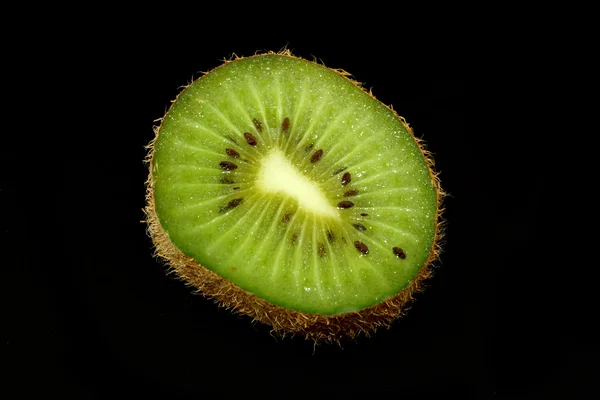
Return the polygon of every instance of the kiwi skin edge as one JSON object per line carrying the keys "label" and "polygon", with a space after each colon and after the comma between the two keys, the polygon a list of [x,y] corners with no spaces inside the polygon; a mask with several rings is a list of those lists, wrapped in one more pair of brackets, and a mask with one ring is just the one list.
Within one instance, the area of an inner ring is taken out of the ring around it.
{"label": "kiwi skin edge", "polygon": [[[315,342],[327,342],[341,344],[342,339],[353,339],[361,335],[369,336],[380,328],[389,328],[394,320],[404,315],[414,300],[414,295],[424,290],[424,281],[432,276],[432,266],[439,258],[445,222],[442,217],[443,209],[442,204],[445,194],[441,187],[438,173],[434,170],[434,162],[432,156],[421,139],[417,138],[403,117],[399,116],[390,106],[386,106],[401,122],[415,141],[427,165],[432,184],[436,192],[437,204],[434,239],[428,258],[410,284],[399,293],[379,303],[365,309],[334,315],[309,314],[280,307],[258,297],[216,274],[176,248],[159,222],[155,207],[153,170],[156,166],[153,162],[154,147],[159,135],[160,126],[154,126],[155,137],[146,147],[148,152],[145,161],[150,169],[146,184],[146,204],[144,209],[147,231],[153,243],[155,256],[165,261],[171,272],[175,272],[178,277],[205,297],[212,298],[216,303],[237,313],[245,314],[254,320],[272,326],[272,333],[280,337],[299,335]],[[349,73],[338,69],[329,69],[342,76],[371,97],[375,98],[371,91],[364,89],[360,83],[351,79]],[[288,49],[277,52],[256,53],[253,57],[259,57],[263,55],[277,55],[296,58]],[[224,60],[226,64],[246,57],[235,56],[230,60]],[[180,93],[187,90],[188,84]],[[162,122],[162,118],[154,122]]]}

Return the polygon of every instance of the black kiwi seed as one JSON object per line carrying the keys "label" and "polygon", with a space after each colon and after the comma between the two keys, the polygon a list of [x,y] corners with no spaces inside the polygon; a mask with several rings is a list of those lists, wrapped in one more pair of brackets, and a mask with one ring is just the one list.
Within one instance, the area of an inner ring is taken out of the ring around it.
{"label": "black kiwi seed", "polygon": [[283,132],[287,132],[290,126],[290,121],[288,117],[285,117],[283,121],[281,127],[281,128]]}
{"label": "black kiwi seed", "polygon": [[231,189],[235,190],[239,190],[241,188],[239,187],[234,187]]}
{"label": "black kiwi seed", "polygon": [[222,169],[229,171],[237,168],[239,167],[235,164],[231,162],[227,161],[221,161],[219,164]]}
{"label": "black kiwi seed", "polygon": [[262,132],[262,125],[261,121],[255,118],[254,117],[253,122],[257,131]]}
{"label": "black kiwi seed", "polygon": [[232,208],[237,206],[239,205],[243,202],[243,198],[238,198],[231,200],[228,204],[228,206]]}
{"label": "black kiwi seed", "polygon": [[291,243],[294,244],[295,244],[298,238],[298,233],[293,233],[292,237],[291,238]]}
{"label": "black kiwi seed", "polygon": [[220,180],[221,183],[226,184],[231,184],[235,183],[231,178],[227,177],[222,177]]}
{"label": "black kiwi seed", "polygon": [[344,186],[348,184],[351,180],[351,174],[348,172],[346,172],[342,177],[341,184]]}
{"label": "black kiwi seed", "polygon": [[240,154],[235,150],[230,148],[226,148],[225,150],[228,155],[234,158],[239,158]]}
{"label": "black kiwi seed", "polygon": [[405,253],[401,248],[397,247],[393,247],[393,251],[397,258],[405,259],[406,258],[406,254]]}
{"label": "black kiwi seed", "polygon": [[225,212],[230,210],[238,206],[243,202],[243,198],[237,198],[228,202],[228,204],[222,207],[221,208],[220,210],[221,212]]}
{"label": "black kiwi seed", "polygon": [[244,137],[247,143],[252,146],[255,146],[258,142],[255,136],[248,132],[244,132]]}
{"label": "black kiwi seed", "polygon": [[344,197],[349,197],[357,195],[359,193],[357,189],[353,189],[349,190],[344,193]]}
{"label": "black kiwi seed", "polygon": [[367,246],[363,243],[359,241],[354,241],[354,246],[363,254],[368,254],[369,250]]}
{"label": "black kiwi seed", "polygon": [[340,201],[338,204],[338,208],[340,208],[345,209],[350,208],[354,206],[354,204],[353,202],[344,200],[345,201]]}
{"label": "black kiwi seed", "polygon": [[327,233],[327,238],[330,243],[333,243],[335,241],[335,237],[332,231],[330,230],[328,230]]}
{"label": "black kiwi seed", "polygon": [[318,149],[311,157],[310,162],[313,163],[314,163],[320,160],[323,154],[323,150],[322,149]]}
{"label": "black kiwi seed", "polygon": [[366,213],[362,213],[359,215],[363,216],[367,216],[370,214]]}
{"label": "black kiwi seed", "polygon": [[318,250],[318,254],[320,257],[324,257],[326,254],[325,247],[323,243],[319,243]]}
{"label": "black kiwi seed", "polygon": [[352,224],[354,228],[355,228],[360,231],[365,231],[368,229],[365,226],[359,223],[356,223]]}
{"label": "black kiwi seed", "polygon": [[282,223],[283,221],[284,223],[289,221],[291,217],[291,213],[290,212],[286,212],[282,219]]}

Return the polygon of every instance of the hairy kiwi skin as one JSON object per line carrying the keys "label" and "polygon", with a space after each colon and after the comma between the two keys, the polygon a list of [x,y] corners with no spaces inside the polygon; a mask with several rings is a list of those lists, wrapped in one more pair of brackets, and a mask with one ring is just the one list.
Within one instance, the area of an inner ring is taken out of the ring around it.
{"label": "hairy kiwi skin", "polygon": [[[430,153],[426,150],[422,141],[415,137],[405,120],[388,107],[401,122],[414,139],[426,162],[432,185],[436,192],[437,208],[435,219],[435,234],[432,246],[427,260],[410,284],[399,293],[377,304],[361,310],[332,315],[311,314],[280,307],[256,296],[201,265],[193,259],[177,249],[160,223],[157,215],[154,194],[154,151],[161,127],[155,127],[155,137],[147,147],[148,151],[146,161],[149,167],[149,174],[146,183],[146,205],[145,209],[147,229],[155,247],[155,255],[164,260],[175,274],[203,295],[215,300],[220,304],[236,312],[245,314],[257,321],[270,325],[275,333],[281,336],[290,335],[300,335],[315,341],[338,342],[344,338],[354,338],[362,334],[369,335],[382,327],[389,327],[392,322],[403,314],[414,299],[414,295],[423,289],[423,281],[432,275],[431,267],[439,257],[443,227],[442,212],[442,201],[444,196]],[[285,50],[277,53],[270,52],[251,56],[275,55],[296,58],[289,51]],[[364,91],[359,83],[349,78],[349,74],[340,70],[333,70]],[[226,60],[226,63],[244,58],[238,57],[232,60]],[[368,95],[375,98],[369,90]]]}

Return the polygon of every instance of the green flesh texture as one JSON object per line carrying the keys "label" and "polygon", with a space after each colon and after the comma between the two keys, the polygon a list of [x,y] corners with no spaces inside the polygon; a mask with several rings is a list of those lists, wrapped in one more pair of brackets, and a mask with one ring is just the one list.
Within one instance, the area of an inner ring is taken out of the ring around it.
{"label": "green flesh texture", "polygon": [[[307,313],[329,315],[359,310],[378,303],[402,291],[427,261],[435,236],[437,202],[436,191],[425,159],[411,134],[393,112],[338,73],[315,63],[293,57],[272,54],[240,59],[227,63],[198,79],[180,94],[163,119],[154,149],[153,162],[154,196],[158,220],[175,246],[200,264],[249,292],[278,306]],[[234,163],[238,168],[229,170],[219,165],[224,161]],[[249,133],[257,140],[255,145],[249,145],[244,133]],[[338,208],[340,201],[352,201],[351,208]],[[406,256],[402,258],[393,252],[394,247],[401,248]],[[240,156],[234,159],[226,149],[235,150]],[[346,173],[350,174],[351,182],[342,185]],[[314,154],[322,149],[321,158]]]}

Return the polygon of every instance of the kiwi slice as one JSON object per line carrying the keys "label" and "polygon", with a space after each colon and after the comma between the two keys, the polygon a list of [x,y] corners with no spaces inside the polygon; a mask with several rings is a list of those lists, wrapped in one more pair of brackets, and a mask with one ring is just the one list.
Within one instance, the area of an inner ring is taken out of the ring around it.
{"label": "kiwi slice", "polygon": [[149,232],[159,257],[164,258],[179,277],[221,304],[271,326],[278,334],[299,334],[311,339],[334,341],[364,333],[369,334],[399,317],[431,271],[430,266],[438,257],[441,232],[441,201],[443,196],[431,157],[405,121],[344,73],[282,51],[232,59],[192,82],[180,93],[163,118],[149,147],[146,214]]}

